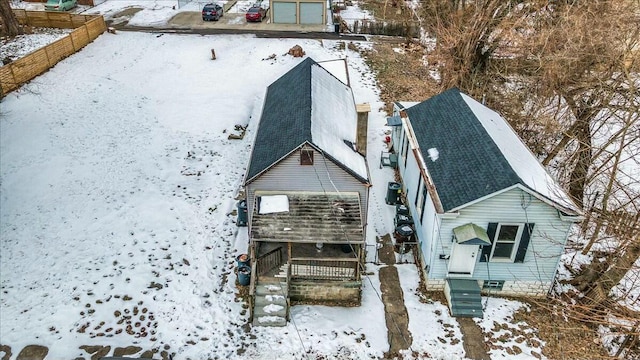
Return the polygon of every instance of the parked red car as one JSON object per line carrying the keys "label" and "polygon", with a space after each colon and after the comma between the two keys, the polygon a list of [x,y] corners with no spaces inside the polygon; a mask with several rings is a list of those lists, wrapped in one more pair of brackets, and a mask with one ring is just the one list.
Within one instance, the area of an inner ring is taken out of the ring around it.
{"label": "parked red car", "polygon": [[245,16],[247,22],[253,22],[257,21],[260,22],[266,17],[266,9],[265,9],[260,6],[252,6],[247,12]]}

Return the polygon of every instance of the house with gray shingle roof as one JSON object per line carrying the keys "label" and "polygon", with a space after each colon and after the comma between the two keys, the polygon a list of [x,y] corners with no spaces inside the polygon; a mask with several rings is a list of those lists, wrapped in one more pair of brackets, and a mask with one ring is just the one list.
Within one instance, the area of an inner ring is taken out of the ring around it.
{"label": "house with gray shingle roof", "polygon": [[411,215],[427,289],[444,289],[453,316],[482,316],[480,293],[519,296],[545,296],[553,285],[559,260],[572,225],[580,219],[580,211],[565,192],[542,166],[505,120],[499,114],[454,88],[419,103],[394,103],[394,114],[387,123],[392,126],[392,144],[398,157],[397,168],[402,180],[401,188],[404,202]]}
{"label": "house with gray shingle roof", "polygon": [[370,183],[366,158],[357,144],[366,144],[366,139],[357,138],[357,125],[366,126],[367,112],[358,110],[350,87],[320,64],[308,57],[268,86],[244,182],[246,200],[252,271],[250,289],[253,300],[252,318],[255,325],[286,325],[289,303],[359,304],[361,293],[361,263],[364,257],[365,231]]}

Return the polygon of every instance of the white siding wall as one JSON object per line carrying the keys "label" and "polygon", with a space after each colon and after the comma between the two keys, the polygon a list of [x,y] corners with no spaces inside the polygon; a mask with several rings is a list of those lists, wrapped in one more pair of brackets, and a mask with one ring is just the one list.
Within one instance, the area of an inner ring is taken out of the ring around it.
{"label": "white siding wall", "polygon": [[251,222],[256,191],[306,191],[334,193],[339,192],[356,192],[360,194],[361,215],[364,226],[367,221],[368,187],[359,181],[329,160],[324,158],[320,153],[314,151],[314,165],[300,165],[300,151],[294,151],[291,155],[283,160],[249,184],[246,189],[247,206],[249,225]]}
{"label": "white siding wall", "polygon": [[[406,165],[403,150],[407,139],[402,126],[393,126],[392,131],[393,148],[398,155],[398,169],[401,176],[408,206],[414,219],[416,232],[422,253],[422,258],[427,269],[423,274],[428,288],[434,290],[443,289],[447,275],[448,260],[439,259],[440,254],[451,256],[453,228],[472,222],[486,229],[489,222],[504,223],[531,223],[535,224],[526,255],[523,263],[511,263],[479,262],[480,255],[476,259],[477,263],[472,278],[479,280],[505,280],[503,291],[491,290],[493,294],[543,296],[548,291],[555,276],[560,256],[563,252],[568,232],[572,224],[560,220],[557,210],[520,189],[513,189],[489,199],[484,200],[460,211],[459,217],[452,219],[445,219],[436,213],[435,207],[430,196],[426,198],[425,211],[422,223],[416,209],[415,200],[419,180],[417,162],[410,148],[407,154]],[[526,202],[531,201],[525,210],[521,207],[522,195]],[[394,114],[398,115],[396,108]]]}
{"label": "white siding wall", "polygon": [[[440,230],[442,235],[437,239],[440,243],[436,248],[441,249],[442,253],[447,254],[451,253],[453,228],[471,222],[486,229],[489,222],[530,223],[535,223],[534,230],[530,240],[527,252],[523,263],[491,262],[479,262],[480,255],[477,259],[473,279],[486,280],[486,279],[512,281],[549,283],[554,278],[560,256],[563,252],[567,234],[571,224],[560,220],[557,210],[533,197],[519,189],[513,189],[473,205],[460,211],[460,216],[455,219],[443,219]],[[447,277],[447,260],[435,260],[428,278],[441,279]],[[531,201],[525,211],[521,205],[523,195],[526,202]]]}
{"label": "white siding wall", "polygon": [[435,206],[432,199],[429,194],[425,194],[426,197],[424,213],[422,217],[422,223],[416,208],[416,197],[418,193],[418,186],[424,186],[424,179],[420,182],[418,164],[410,148],[407,153],[408,158],[405,165],[405,160],[401,153],[403,144],[407,141],[402,126],[395,126],[392,133],[394,144],[398,144],[396,150],[398,154],[398,167],[403,183],[403,191],[406,196],[407,205],[410,209],[414,222],[415,232],[422,252],[421,256],[425,267],[430,268],[433,261],[438,252],[436,248],[437,242],[432,240],[438,238],[438,232],[440,219],[436,215]]}

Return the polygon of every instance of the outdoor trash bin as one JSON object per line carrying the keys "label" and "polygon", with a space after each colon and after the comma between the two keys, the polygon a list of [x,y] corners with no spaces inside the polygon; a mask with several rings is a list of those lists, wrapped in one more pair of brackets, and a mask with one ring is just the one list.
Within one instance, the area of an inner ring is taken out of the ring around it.
{"label": "outdoor trash bin", "polygon": [[247,212],[247,205],[246,200],[242,200],[237,203],[237,226],[246,226],[247,224],[248,219]]}
{"label": "outdoor trash bin", "polygon": [[395,218],[394,221],[396,227],[403,225],[408,225],[412,226],[414,222],[411,216],[403,215],[398,213]]}
{"label": "outdoor trash bin", "polygon": [[238,269],[238,281],[240,285],[245,286],[246,286],[250,284],[251,272],[251,268],[248,266],[240,266]]}
{"label": "outdoor trash bin", "polygon": [[389,182],[388,185],[387,195],[385,200],[387,205],[396,205],[396,204],[400,203],[401,184],[394,182]]}
{"label": "outdoor trash bin", "polygon": [[395,251],[400,254],[404,254],[409,250],[409,246],[404,243],[408,242],[412,242],[413,238],[414,231],[412,227],[408,225],[402,225],[395,228],[394,232],[395,244]]}
{"label": "outdoor trash bin", "polygon": [[396,214],[404,215],[408,216],[409,214],[409,210],[407,206],[401,203],[396,205]]}
{"label": "outdoor trash bin", "polygon": [[238,267],[245,266],[250,266],[250,259],[248,254],[241,254],[237,256],[236,257],[237,265]]}

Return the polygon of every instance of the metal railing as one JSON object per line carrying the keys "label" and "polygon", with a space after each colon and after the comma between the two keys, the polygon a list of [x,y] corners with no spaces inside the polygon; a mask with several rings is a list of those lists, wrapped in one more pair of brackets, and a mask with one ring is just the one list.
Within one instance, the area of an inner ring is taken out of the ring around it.
{"label": "metal railing", "polygon": [[338,260],[334,259],[304,258],[292,258],[290,262],[290,273],[292,278],[321,279],[340,280],[358,280],[360,275],[358,268],[358,259],[344,259]]}
{"label": "metal railing", "polygon": [[262,275],[279,266],[282,265],[283,251],[282,247],[277,247],[279,248],[274,249],[259,257],[256,262],[257,264],[256,274],[259,276]]}

